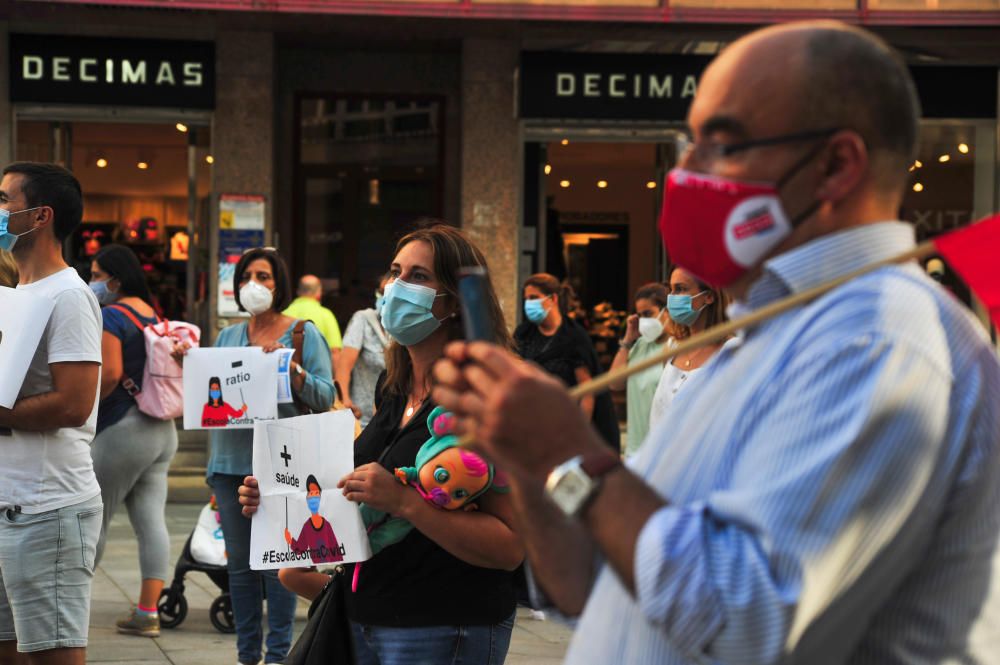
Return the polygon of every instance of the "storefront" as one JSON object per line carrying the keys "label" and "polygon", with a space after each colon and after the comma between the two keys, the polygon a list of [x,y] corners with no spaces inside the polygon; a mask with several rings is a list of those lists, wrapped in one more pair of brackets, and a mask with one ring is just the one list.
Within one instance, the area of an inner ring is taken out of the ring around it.
{"label": "storefront", "polygon": [[[524,52],[521,57],[519,99],[524,142],[523,210],[519,272],[522,279],[532,272],[546,271],[568,281],[576,292],[597,347],[611,353],[632,295],[644,282],[665,280],[669,263],[655,230],[665,172],[673,167],[684,144],[685,117],[700,75],[710,58],[695,55],[568,52]],[[996,209],[998,69],[994,66],[911,66],[923,107],[919,157],[911,167],[912,179],[900,216],[915,224],[919,241],[966,224]],[[970,306],[976,306],[964,286],[950,274],[944,280]]]}
{"label": "storefront", "polygon": [[215,52],[213,42],[134,39],[15,33],[9,35],[10,93],[14,159],[57,162],[73,170],[84,191],[84,223],[66,243],[66,257],[86,279],[93,256],[107,243],[123,243],[135,252],[146,273],[157,308],[165,317],[200,320],[195,302],[206,300],[206,234],[211,186],[211,126],[215,97]]}

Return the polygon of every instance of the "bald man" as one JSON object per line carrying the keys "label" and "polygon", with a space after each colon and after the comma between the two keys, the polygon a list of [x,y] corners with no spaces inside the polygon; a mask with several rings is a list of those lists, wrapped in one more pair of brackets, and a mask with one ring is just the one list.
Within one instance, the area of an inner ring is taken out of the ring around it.
{"label": "bald man", "polygon": [[[454,343],[436,366],[435,402],[458,413],[460,429],[475,431],[479,447],[510,473],[518,531],[525,539],[534,573],[553,601],[569,614],[581,615],[565,661],[574,664],[788,663],[1000,663],[1000,570],[994,559],[1000,525],[1000,365],[981,326],[913,262],[857,277],[815,301],[744,331],[683,388],[628,468],[610,455],[559,384],[496,346]],[[908,71],[886,45],[868,33],[836,23],[804,23],[762,29],[728,46],[705,72],[689,113],[693,141],[668,179],[660,228],[672,259],[708,282],[731,290],[736,317],[915,246],[912,226],[895,220],[915,150],[919,107]]]}
{"label": "bald man", "polygon": [[282,312],[287,316],[299,319],[312,321],[326,340],[331,352],[331,360],[335,369],[342,347],[342,339],[340,329],[336,318],[332,311],[321,304],[322,292],[322,285],[320,279],[314,275],[308,274],[301,277],[297,289],[297,298]]}

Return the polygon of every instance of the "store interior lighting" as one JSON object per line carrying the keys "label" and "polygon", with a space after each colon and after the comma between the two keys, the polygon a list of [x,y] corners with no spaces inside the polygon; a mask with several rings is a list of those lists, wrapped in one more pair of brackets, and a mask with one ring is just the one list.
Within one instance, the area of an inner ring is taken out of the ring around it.
{"label": "store interior lighting", "polygon": [[919,192],[923,191],[924,187],[922,183],[918,182],[913,185],[913,191],[915,192]]}
{"label": "store interior lighting", "polygon": [[969,150],[969,146],[965,143],[960,143],[957,147],[958,151],[963,154],[968,154]]}
{"label": "store interior lighting", "polygon": [[649,189],[655,189],[657,185],[655,181],[648,181],[645,186]]}
{"label": "store interior lighting", "polygon": [[177,122],[179,123],[176,123],[176,129],[180,132],[187,132],[188,128],[185,124],[181,123]]}
{"label": "store interior lighting", "polygon": [[608,184],[609,183],[605,180],[599,180],[597,183],[597,187],[602,189],[607,188]]}
{"label": "store interior lighting", "polygon": [[565,188],[569,188],[571,184],[569,180],[563,180],[561,181],[560,182],[560,187]]}
{"label": "store interior lighting", "polygon": [[141,160],[137,162],[136,167],[141,170],[147,170],[149,167],[149,163]]}
{"label": "store interior lighting", "polygon": [[544,171],[545,175],[549,175],[551,173],[552,169],[552,168],[551,164],[546,164],[544,167]]}
{"label": "store interior lighting", "polygon": [[923,165],[921,161],[920,160],[916,160],[914,163],[914,167],[917,168],[921,168]]}
{"label": "store interior lighting", "polygon": [[949,161],[950,161],[950,155],[946,154],[942,154],[937,160],[941,163],[945,163]]}
{"label": "store interior lighting", "polygon": [[206,163],[210,164],[214,164],[214,159],[212,155],[207,155],[205,159]]}
{"label": "store interior lighting", "polygon": [[569,140],[567,139],[562,139],[560,144],[564,146],[569,145]]}
{"label": "store interior lighting", "polygon": [[96,161],[96,166],[99,168],[106,168],[108,165],[108,161],[107,159],[103,157],[99,157]]}

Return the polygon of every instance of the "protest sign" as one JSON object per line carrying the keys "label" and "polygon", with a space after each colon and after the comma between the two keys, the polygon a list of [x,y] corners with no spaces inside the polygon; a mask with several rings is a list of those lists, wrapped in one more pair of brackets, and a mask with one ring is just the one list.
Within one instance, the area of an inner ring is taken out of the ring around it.
{"label": "protest sign", "polygon": [[311,566],[316,564],[359,562],[371,557],[368,538],[357,504],[348,501],[337,488],[337,482],[354,468],[354,418],[348,410],[281,419],[270,423],[257,423],[254,428],[253,455],[253,474],[258,479],[261,496],[260,506],[252,521],[250,558],[251,568],[256,570]]}
{"label": "protest sign", "polygon": [[253,427],[255,421],[268,421],[277,418],[276,386],[278,355],[264,353],[260,347],[206,348],[189,349],[186,356],[183,375],[184,403],[184,429],[248,429]]}
{"label": "protest sign", "polygon": [[54,306],[53,300],[5,287],[0,287],[0,368],[4,368],[0,375],[0,407],[12,408],[18,396],[29,366],[42,336]]}

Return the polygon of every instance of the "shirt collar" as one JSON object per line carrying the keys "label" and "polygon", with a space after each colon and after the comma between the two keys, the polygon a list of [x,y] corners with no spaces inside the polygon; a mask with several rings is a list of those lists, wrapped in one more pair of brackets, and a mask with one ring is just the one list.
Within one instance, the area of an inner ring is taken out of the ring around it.
{"label": "shirt collar", "polygon": [[763,274],[751,285],[745,302],[734,302],[728,309],[729,318],[738,318],[789,295],[800,292],[841,276],[875,262],[886,260],[915,246],[914,228],[908,223],[897,221],[888,221],[854,227],[820,237],[768,260],[763,265]]}

